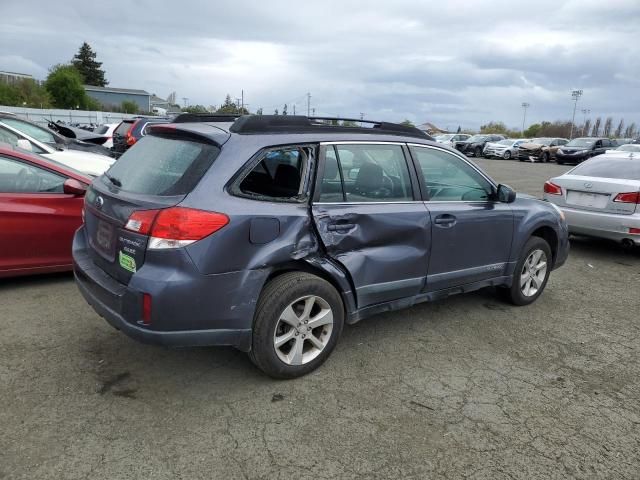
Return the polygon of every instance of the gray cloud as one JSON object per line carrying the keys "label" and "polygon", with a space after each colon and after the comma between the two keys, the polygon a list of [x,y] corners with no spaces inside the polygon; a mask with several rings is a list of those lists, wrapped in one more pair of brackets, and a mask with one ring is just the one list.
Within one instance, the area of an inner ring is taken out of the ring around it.
{"label": "gray cloud", "polygon": [[126,2],[114,0],[101,7],[92,2],[73,0],[58,3],[30,0],[4,0],[0,20],[0,70],[17,70],[43,78],[52,64],[68,61],[83,41],[88,41],[98,53],[113,87],[142,88],[163,96],[174,90],[192,103],[219,104],[227,92],[238,97],[242,88],[251,110],[262,106],[268,112],[294,102],[299,111],[306,110],[305,93],[310,90],[316,113],[356,118],[362,111],[367,117],[394,120],[430,121],[441,125],[474,127],[491,120],[502,120],[512,127],[521,124],[521,101],[530,102],[529,121],[570,119],[572,105],[569,90],[580,87],[585,91],[580,103],[595,115],[620,117],[639,123],[640,51],[640,4],[635,0],[598,1],[594,0],[515,2],[504,0],[435,2],[393,1],[254,2],[247,0],[228,2]]}

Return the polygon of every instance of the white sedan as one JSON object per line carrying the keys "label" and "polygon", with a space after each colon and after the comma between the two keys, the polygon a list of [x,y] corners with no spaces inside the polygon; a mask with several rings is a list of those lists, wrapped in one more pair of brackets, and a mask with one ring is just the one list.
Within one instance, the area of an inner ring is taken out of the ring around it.
{"label": "white sedan", "polygon": [[552,203],[562,210],[565,215],[570,232],[575,234],[599,237],[618,241],[627,246],[640,245],[640,157],[628,152],[626,156],[618,154],[602,154],[589,159],[562,175],[548,180],[544,186],[544,199]]}
{"label": "white sedan", "polygon": [[606,150],[606,154],[623,154],[628,156],[630,152],[640,155],[640,144],[625,144],[620,146],[615,149]]}
{"label": "white sedan", "polygon": [[105,172],[116,160],[112,158],[104,155],[68,149],[62,147],[54,148],[35,139],[3,123],[0,123],[0,141],[30,152],[38,154],[62,164],[66,165],[82,173],[96,177]]}
{"label": "white sedan", "polygon": [[106,142],[102,145],[106,148],[110,148],[113,147],[113,133],[120,123],[120,122],[116,123],[104,124],[96,128],[93,133],[100,135],[107,138]]}

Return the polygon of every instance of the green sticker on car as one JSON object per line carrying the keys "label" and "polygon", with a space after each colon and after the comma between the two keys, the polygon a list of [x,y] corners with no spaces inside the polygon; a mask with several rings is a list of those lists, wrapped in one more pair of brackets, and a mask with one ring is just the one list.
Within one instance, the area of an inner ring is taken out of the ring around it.
{"label": "green sticker on car", "polygon": [[136,272],[136,263],[134,258],[126,254],[125,254],[121,251],[119,251],[119,262],[120,266],[126,270],[131,272],[134,273]]}

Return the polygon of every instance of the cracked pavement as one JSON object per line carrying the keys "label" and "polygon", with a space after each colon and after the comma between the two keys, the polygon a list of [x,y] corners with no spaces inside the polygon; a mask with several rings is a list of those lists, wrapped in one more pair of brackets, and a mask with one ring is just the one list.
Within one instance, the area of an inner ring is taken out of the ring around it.
{"label": "cracked pavement", "polygon": [[[257,371],[242,352],[209,348],[172,350],[136,343],[107,325],[82,299],[69,275],[0,280],[0,479],[240,478],[263,479],[502,478],[637,478],[640,474],[640,331],[640,251],[628,252],[612,243],[574,238],[568,264],[552,274],[545,293],[530,307],[514,307],[501,302],[490,289],[371,318],[345,329],[337,348],[324,366],[304,379],[276,382]],[[502,161],[478,160],[490,175],[522,192],[541,195],[542,182],[570,167]]]}

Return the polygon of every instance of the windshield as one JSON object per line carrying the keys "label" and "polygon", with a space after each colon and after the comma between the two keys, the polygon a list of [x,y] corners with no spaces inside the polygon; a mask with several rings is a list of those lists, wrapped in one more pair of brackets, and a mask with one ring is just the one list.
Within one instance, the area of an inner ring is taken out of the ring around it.
{"label": "windshield", "polygon": [[144,137],[136,143],[135,148],[128,149],[107,172],[109,181],[127,191],[134,193],[163,196],[182,195],[189,193],[195,186],[217,157],[220,151],[218,147],[209,144],[188,140],[178,137],[166,137],[153,135]]}
{"label": "windshield", "polygon": [[496,143],[500,144],[498,145],[502,145],[509,146],[511,145],[515,142],[512,140],[502,140]]}
{"label": "windshield", "polygon": [[435,137],[437,141],[441,141],[440,142],[451,140],[449,139],[453,138],[453,135],[440,135]]}
{"label": "windshield", "polygon": [[535,138],[531,140],[530,143],[539,144],[543,145],[548,146],[551,144],[553,139],[549,138]]}
{"label": "windshield", "polygon": [[484,135],[474,135],[468,139],[466,140],[469,142],[481,142],[486,140],[488,136]]}
{"label": "windshield", "polygon": [[595,140],[596,139],[584,138],[578,138],[572,140],[565,145],[568,147],[589,147],[594,144]]}
{"label": "windshield", "polygon": [[616,149],[616,151],[635,152],[640,152],[640,145],[637,145],[627,144],[621,146]]}
{"label": "windshield", "polygon": [[44,128],[16,118],[2,118],[1,121],[27,135],[41,142],[45,143],[54,144],[55,140],[53,134]]}

